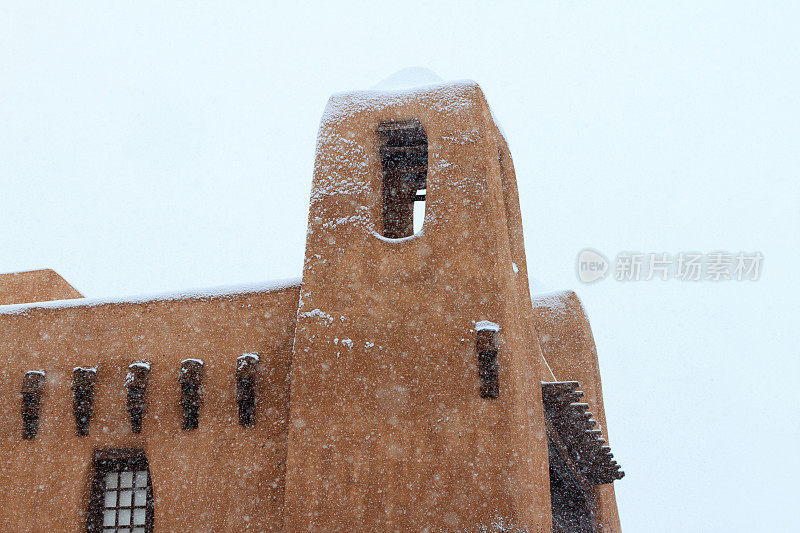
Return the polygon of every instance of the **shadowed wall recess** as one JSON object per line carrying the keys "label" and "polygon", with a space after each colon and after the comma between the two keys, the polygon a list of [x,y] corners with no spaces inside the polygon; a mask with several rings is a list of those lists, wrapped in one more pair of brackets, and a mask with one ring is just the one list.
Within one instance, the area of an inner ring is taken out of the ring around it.
{"label": "shadowed wall recess", "polygon": [[402,238],[414,235],[414,202],[425,202],[426,196],[417,192],[427,188],[428,152],[427,136],[420,122],[415,120],[382,123],[377,129],[382,138],[380,150],[383,178],[383,236],[390,238]]}

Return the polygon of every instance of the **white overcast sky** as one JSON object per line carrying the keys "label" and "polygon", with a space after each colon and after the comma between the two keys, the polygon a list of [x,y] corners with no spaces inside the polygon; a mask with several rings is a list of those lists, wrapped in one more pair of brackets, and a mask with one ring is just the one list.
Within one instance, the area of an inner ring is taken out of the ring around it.
{"label": "white overcast sky", "polygon": [[[618,2],[498,3],[489,9],[468,1],[385,4],[226,2],[0,2],[0,272],[53,267],[87,296],[115,296],[293,277],[301,272],[316,130],[330,93],[368,87],[405,66],[427,67],[446,79],[472,78],[482,85],[510,143],[519,182],[530,274],[547,289],[575,288],[588,308],[598,344],[612,449],[628,475],[616,484],[623,527],[628,531],[786,531],[795,527],[799,440],[795,382],[800,371],[797,298],[800,148],[798,144],[799,14],[796,2]],[[603,281],[587,286],[575,279],[575,257],[583,247],[594,247],[613,259],[618,252],[761,251],[766,259],[758,282]]]}

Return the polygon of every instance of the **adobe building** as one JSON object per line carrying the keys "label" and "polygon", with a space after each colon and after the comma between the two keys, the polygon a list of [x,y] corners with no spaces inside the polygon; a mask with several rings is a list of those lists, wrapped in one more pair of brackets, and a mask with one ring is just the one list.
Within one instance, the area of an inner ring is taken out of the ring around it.
{"label": "adobe building", "polygon": [[[63,532],[453,531],[620,532],[613,483],[623,475],[609,451],[597,355],[589,323],[579,299],[570,291],[530,297],[515,174],[509,150],[478,85],[459,81],[400,92],[369,91],[332,96],[319,130],[302,279],[233,288],[123,299],[85,299],[51,270],[0,276],[0,328],[0,485],[0,530]],[[415,234],[414,216],[425,220]]]}

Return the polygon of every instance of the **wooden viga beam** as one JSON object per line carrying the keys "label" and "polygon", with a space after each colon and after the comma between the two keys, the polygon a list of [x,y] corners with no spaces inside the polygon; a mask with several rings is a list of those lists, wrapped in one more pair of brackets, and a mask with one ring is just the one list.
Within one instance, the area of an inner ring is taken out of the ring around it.
{"label": "wooden viga beam", "polygon": [[622,478],[624,474],[614,459],[610,449],[602,437],[602,431],[596,428],[597,423],[589,409],[589,404],[578,402],[584,395],[578,389],[579,383],[575,381],[542,382],[542,396],[545,413],[558,436],[567,448],[571,459],[575,462],[577,468],[592,484],[606,484]]}
{"label": "wooden viga beam", "polygon": [[576,402],[583,396],[582,392],[577,390],[579,383],[576,381],[569,381],[565,382],[542,382],[542,395],[545,408],[561,409],[566,405]]}
{"label": "wooden viga beam", "polygon": [[143,418],[146,411],[146,399],[147,387],[150,371],[150,363],[145,361],[141,361],[130,364],[125,382],[125,386],[127,394],[126,404],[130,417],[131,428],[133,433],[140,433],[142,429]]}

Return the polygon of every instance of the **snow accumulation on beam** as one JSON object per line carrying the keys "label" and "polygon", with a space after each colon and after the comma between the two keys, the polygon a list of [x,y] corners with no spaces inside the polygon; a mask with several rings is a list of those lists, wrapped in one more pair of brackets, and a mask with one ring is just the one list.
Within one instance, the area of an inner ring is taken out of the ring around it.
{"label": "snow accumulation on beam", "polygon": [[30,311],[40,309],[56,309],[80,307],[93,307],[110,304],[136,304],[163,301],[211,299],[247,294],[277,291],[301,286],[301,278],[287,278],[272,281],[239,285],[213,287],[204,289],[170,292],[123,297],[101,298],[83,298],[67,300],[60,300],[20,304],[0,305],[0,315],[9,315],[24,314]]}
{"label": "snow accumulation on beam", "polygon": [[476,331],[491,331],[495,332],[499,331],[500,327],[499,325],[493,322],[487,320],[483,320],[476,323],[475,327]]}

